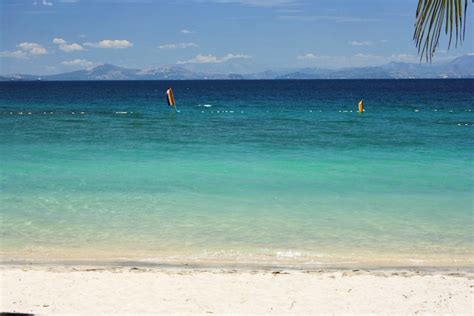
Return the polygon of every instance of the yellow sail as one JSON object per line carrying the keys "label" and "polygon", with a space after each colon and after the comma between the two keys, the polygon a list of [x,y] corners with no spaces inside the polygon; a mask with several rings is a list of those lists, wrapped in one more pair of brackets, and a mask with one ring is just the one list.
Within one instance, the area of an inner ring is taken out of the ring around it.
{"label": "yellow sail", "polygon": [[363,99],[359,101],[358,106],[358,112],[360,113],[364,112],[364,106]]}

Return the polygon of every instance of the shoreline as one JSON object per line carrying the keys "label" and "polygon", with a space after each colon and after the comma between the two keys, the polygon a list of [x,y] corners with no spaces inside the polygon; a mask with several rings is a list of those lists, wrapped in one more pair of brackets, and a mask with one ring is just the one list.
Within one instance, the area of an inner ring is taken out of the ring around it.
{"label": "shoreline", "polygon": [[246,271],[255,271],[266,272],[274,270],[285,270],[298,272],[305,271],[322,271],[326,272],[349,271],[382,272],[402,271],[406,272],[441,273],[450,273],[454,271],[467,274],[474,273],[474,266],[470,265],[433,266],[423,265],[385,265],[381,266],[371,265],[356,265],[312,264],[257,263],[215,262],[171,262],[123,260],[112,260],[108,261],[100,260],[51,260],[47,261],[35,260],[18,260],[6,261],[0,260],[0,270],[5,269],[26,268],[40,270],[57,269],[61,269],[65,271],[81,271],[81,269],[96,269],[105,271],[121,269],[125,270],[130,269],[135,269],[155,271],[157,270],[170,271],[179,269],[186,270],[203,270],[208,271],[221,270]]}
{"label": "shoreline", "polygon": [[383,253],[373,254],[358,253],[310,255],[302,255],[298,252],[284,252],[283,255],[268,253],[240,253],[224,254],[192,253],[182,254],[135,252],[125,252],[118,255],[114,252],[103,252],[77,251],[60,253],[54,250],[50,251],[23,253],[25,252],[0,252],[0,266],[11,265],[63,265],[67,266],[76,265],[103,266],[130,266],[168,268],[192,267],[203,268],[234,268],[267,269],[277,268],[292,269],[319,269],[323,268],[334,269],[430,269],[434,270],[445,269],[450,270],[455,269],[474,270],[474,258],[471,253],[462,255],[432,254],[393,254]]}
{"label": "shoreline", "polygon": [[385,269],[321,269],[317,270],[265,269],[232,269],[228,268],[162,267],[73,266],[7,265],[1,264],[0,269],[0,291],[2,298],[0,302],[0,311],[45,314],[149,314],[153,313],[190,314],[263,313],[267,314],[376,313],[442,313],[467,314],[472,313],[474,297],[474,272],[461,270]]}

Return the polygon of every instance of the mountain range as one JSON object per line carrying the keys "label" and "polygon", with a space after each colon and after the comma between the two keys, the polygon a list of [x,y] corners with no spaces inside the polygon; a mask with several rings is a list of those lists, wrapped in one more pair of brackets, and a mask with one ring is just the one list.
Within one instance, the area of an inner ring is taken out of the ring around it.
{"label": "mountain range", "polygon": [[103,64],[90,69],[51,75],[42,76],[22,74],[15,74],[0,76],[0,81],[13,81],[18,80],[22,81],[41,80],[50,81],[73,80],[178,80],[235,79],[401,79],[434,78],[474,78],[474,55],[465,55],[443,64],[426,64],[393,62],[379,66],[335,69],[315,68],[304,68],[287,71],[269,71],[247,74],[232,74],[208,73],[194,70],[181,66],[169,66],[141,69],[134,69],[118,67],[110,64]]}

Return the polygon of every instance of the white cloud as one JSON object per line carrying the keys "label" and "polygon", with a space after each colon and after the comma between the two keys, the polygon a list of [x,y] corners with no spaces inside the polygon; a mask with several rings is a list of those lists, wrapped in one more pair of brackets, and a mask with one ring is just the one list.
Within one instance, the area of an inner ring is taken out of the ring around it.
{"label": "white cloud", "polygon": [[66,44],[66,41],[64,39],[60,38],[54,38],[52,42],[55,44]]}
{"label": "white cloud", "polygon": [[187,48],[198,47],[198,45],[194,43],[178,43],[174,44],[168,44],[160,45],[159,48],[162,49],[183,49]]}
{"label": "white cloud", "polygon": [[34,55],[42,55],[47,54],[47,50],[42,46],[41,45],[36,43],[23,42],[17,45],[17,47],[21,49],[20,50],[12,51],[4,51],[0,52],[0,57],[4,57],[22,59],[28,59],[29,56]]}
{"label": "white cloud", "polygon": [[73,44],[62,44],[58,47],[63,51],[66,52],[81,51],[85,49],[80,45],[76,43],[71,43]]}
{"label": "white cloud", "polygon": [[200,64],[203,63],[216,63],[218,62],[218,58],[216,56],[212,55],[202,55],[200,54],[193,58],[186,61],[178,61],[177,64],[181,64],[196,63]]}
{"label": "white cloud", "polygon": [[297,59],[302,60],[313,60],[318,58],[321,57],[312,53],[307,53],[305,54],[299,55],[298,54]]}
{"label": "white cloud", "polygon": [[191,31],[186,29],[182,29],[181,31],[180,29],[180,33],[185,34],[190,34],[194,32]]}
{"label": "white cloud", "polygon": [[219,62],[224,62],[228,61],[232,59],[250,59],[251,57],[251,56],[243,54],[227,54],[227,55],[222,58],[221,58]]}
{"label": "white cloud", "polygon": [[300,13],[304,11],[300,9],[277,9],[276,12],[280,14],[298,14]]}
{"label": "white cloud", "polygon": [[65,61],[61,62],[62,65],[78,67],[87,68],[91,68],[93,65],[93,63],[84,59],[76,59],[69,61]]}
{"label": "white cloud", "polygon": [[358,53],[354,55],[354,57],[362,59],[372,59],[381,58],[381,56],[374,55],[368,54]]}
{"label": "white cloud", "polygon": [[27,53],[26,52],[21,50],[16,50],[18,51],[1,51],[0,53],[0,57],[12,58],[21,59],[27,59],[28,57]]}
{"label": "white cloud", "polygon": [[369,41],[351,41],[347,43],[350,45],[355,46],[370,46],[372,43]]}
{"label": "white cloud", "polygon": [[299,1],[293,0],[211,0],[212,2],[219,3],[235,3],[249,6],[262,7],[279,7],[297,4],[299,3]]}
{"label": "white cloud", "polygon": [[276,17],[280,20],[291,21],[311,22],[314,21],[326,21],[338,23],[356,23],[379,22],[381,19],[373,18],[360,17],[342,16],[318,15],[303,15],[290,14],[286,15],[280,15]]}
{"label": "white cloud", "polygon": [[200,54],[195,57],[189,60],[185,61],[178,61],[177,64],[196,64],[217,63],[221,63],[226,62],[233,59],[247,59],[251,58],[251,56],[242,54],[228,54],[222,57],[223,58],[218,58],[218,57],[210,54],[208,55],[204,55]]}
{"label": "white cloud", "polygon": [[35,1],[34,0],[33,5],[35,5],[35,6],[40,4],[46,6],[52,6],[53,4],[52,2],[45,0],[41,0],[43,1]]}
{"label": "white cloud", "polygon": [[123,49],[133,47],[133,44],[127,40],[104,40],[95,43],[87,42],[82,45],[86,46],[98,48],[111,49]]}
{"label": "white cloud", "polygon": [[394,54],[391,56],[391,60],[406,62],[414,62],[419,61],[419,57],[415,55],[405,54]]}
{"label": "white cloud", "polygon": [[308,53],[309,54],[298,55],[299,58],[303,64],[311,64],[312,66],[316,66],[325,68],[336,69],[344,67],[356,67],[367,66],[380,65],[388,62],[388,57],[379,56],[375,55],[357,54],[349,56],[333,55],[319,55]]}
{"label": "white cloud", "polygon": [[42,55],[47,54],[47,50],[43,47],[40,45],[36,43],[35,43],[24,42],[17,45],[20,49],[32,55]]}
{"label": "white cloud", "polygon": [[64,39],[60,38],[54,38],[53,41],[53,43],[59,45],[59,49],[60,49],[65,52],[81,51],[85,49],[80,45],[76,43],[74,43],[68,44]]}

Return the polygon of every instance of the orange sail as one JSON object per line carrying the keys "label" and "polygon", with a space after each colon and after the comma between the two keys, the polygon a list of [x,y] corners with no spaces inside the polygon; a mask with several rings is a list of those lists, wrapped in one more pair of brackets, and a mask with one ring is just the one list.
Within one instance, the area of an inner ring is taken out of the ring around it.
{"label": "orange sail", "polygon": [[176,105],[172,89],[170,88],[168,88],[166,92],[168,105],[173,107],[177,106]]}

